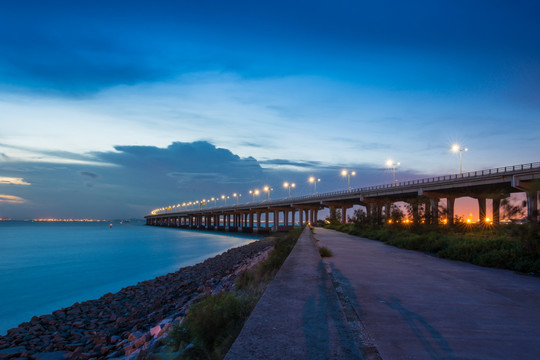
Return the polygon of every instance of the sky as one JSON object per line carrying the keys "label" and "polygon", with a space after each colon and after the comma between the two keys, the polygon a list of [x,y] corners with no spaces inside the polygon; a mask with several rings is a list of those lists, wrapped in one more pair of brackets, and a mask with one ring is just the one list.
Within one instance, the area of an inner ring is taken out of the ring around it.
{"label": "sky", "polygon": [[400,180],[459,173],[459,156],[449,150],[455,142],[469,149],[462,154],[464,172],[540,161],[540,30],[538,1],[262,1],[32,1],[0,2],[0,218],[26,219],[39,217],[140,218],[156,207],[228,194],[243,193],[242,201],[249,201],[248,191],[266,185],[274,187],[273,198],[288,196],[282,181],[296,182],[293,195],[304,195],[315,191],[307,179],[311,175],[321,178],[317,191],[345,190],[348,181],[339,175],[341,168],[357,171],[350,184],[354,187],[392,183],[392,172],[385,164],[388,159],[399,162],[395,177]]}

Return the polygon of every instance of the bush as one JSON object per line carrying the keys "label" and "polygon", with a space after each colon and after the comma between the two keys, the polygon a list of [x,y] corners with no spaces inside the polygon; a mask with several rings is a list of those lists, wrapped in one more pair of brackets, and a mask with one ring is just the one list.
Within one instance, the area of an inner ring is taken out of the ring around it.
{"label": "bush", "polygon": [[423,226],[413,228],[398,225],[370,226],[356,226],[348,224],[342,225],[330,225],[326,227],[336,230],[381,241],[394,246],[411,250],[417,250],[437,255],[438,257],[467,262],[482,266],[502,268],[523,272],[540,274],[540,231],[538,224],[507,226],[484,228],[478,227],[462,228]]}
{"label": "bush", "polygon": [[332,257],[333,255],[332,251],[326,247],[324,246],[323,246],[319,248],[319,253],[321,257]]}
{"label": "bush", "polygon": [[176,359],[183,360],[211,360],[223,358],[236,338],[267,285],[273,278],[291,251],[303,229],[294,229],[286,235],[274,239],[274,248],[266,259],[238,277],[235,283],[236,290],[205,296],[191,306],[187,315],[181,325],[176,325],[169,336],[171,349],[179,354]]}
{"label": "bush", "polygon": [[186,349],[183,354],[182,359],[197,359],[201,358],[214,359],[222,359],[234,341],[255,305],[255,299],[248,296],[242,296],[233,292],[224,292],[213,295],[206,296],[197,303],[192,306],[183,322],[174,332],[177,337],[173,340],[173,344],[178,348],[186,346],[191,342],[193,346]]}

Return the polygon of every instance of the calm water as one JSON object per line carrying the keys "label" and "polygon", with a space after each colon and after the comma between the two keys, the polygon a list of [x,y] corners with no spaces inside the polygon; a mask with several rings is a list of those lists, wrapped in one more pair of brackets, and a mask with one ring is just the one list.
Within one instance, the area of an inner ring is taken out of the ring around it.
{"label": "calm water", "polygon": [[108,223],[66,223],[0,222],[0,334],[5,335],[7,330],[36,315],[46,314],[81,301],[98,298],[108,292],[115,292],[126,286],[174,271],[181,267],[194,264],[231,248],[252,242],[258,237],[210,233],[194,231],[152,227],[134,223],[116,224],[111,229]]}

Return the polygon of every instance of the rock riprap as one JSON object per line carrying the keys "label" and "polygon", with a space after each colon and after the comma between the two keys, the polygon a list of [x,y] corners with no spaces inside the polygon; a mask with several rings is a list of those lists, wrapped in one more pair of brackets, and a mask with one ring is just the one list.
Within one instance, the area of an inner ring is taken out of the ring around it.
{"label": "rock riprap", "polygon": [[181,321],[192,302],[206,293],[213,293],[233,288],[236,277],[255,262],[273,246],[273,240],[263,239],[240,247],[231,249],[221,254],[196,265],[182,268],[175,272],[124,288],[116,293],[109,293],[96,300],[90,300],[55,311],[51,314],[37,316],[8,331],[6,336],[0,336],[0,358],[61,359],[107,359],[126,356],[133,358],[136,353],[146,349],[169,330],[175,322]]}

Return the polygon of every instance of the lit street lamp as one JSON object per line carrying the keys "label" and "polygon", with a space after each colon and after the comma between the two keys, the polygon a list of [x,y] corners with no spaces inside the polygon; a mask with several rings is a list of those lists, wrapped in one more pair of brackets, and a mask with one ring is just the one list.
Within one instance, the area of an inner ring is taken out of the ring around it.
{"label": "lit street lamp", "polygon": [[468,150],[468,148],[464,148],[457,144],[454,144],[451,149],[454,152],[459,152],[460,168],[460,175],[462,175],[462,153],[463,151],[467,152]]}
{"label": "lit street lamp", "polygon": [[235,197],[237,201],[237,207],[239,204],[239,197],[243,196],[240,194],[235,193],[234,192],[233,197]]}
{"label": "lit street lamp", "polygon": [[393,183],[396,184],[396,177],[395,175],[396,167],[400,165],[400,164],[398,161],[397,163],[390,159],[386,161],[386,165],[390,168],[392,169],[393,179]]}
{"label": "lit street lamp", "polygon": [[342,176],[346,176],[348,180],[348,191],[350,191],[350,178],[351,174],[353,176],[357,175],[355,171],[349,172],[349,171],[344,169],[341,173]]}
{"label": "lit street lamp", "polygon": [[309,182],[314,184],[314,194],[317,194],[317,188],[316,190],[317,182],[319,182],[322,180],[320,178],[316,178],[312,176],[308,180]]}
{"label": "lit street lamp", "polygon": [[252,194],[253,198],[253,202],[255,202],[254,197],[255,199],[256,194],[258,196],[260,193],[261,192],[257,189],[253,190],[249,190],[249,193]]}
{"label": "lit street lamp", "polygon": [[288,188],[288,190],[289,200],[291,197],[291,188],[294,188],[295,187],[295,183],[292,183],[284,182],[283,186],[285,187],[283,188]]}
{"label": "lit street lamp", "polygon": [[223,195],[222,194],[221,199],[225,201],[225,206],[227,206],[227,199],[230,197],[228,196]]}
{"label": "lit street lamp", "polygon": [[270,192],[274,189],[269,187],[270,186],[264,186],[263,190],[268,193],[268,201],[270,201]]}

